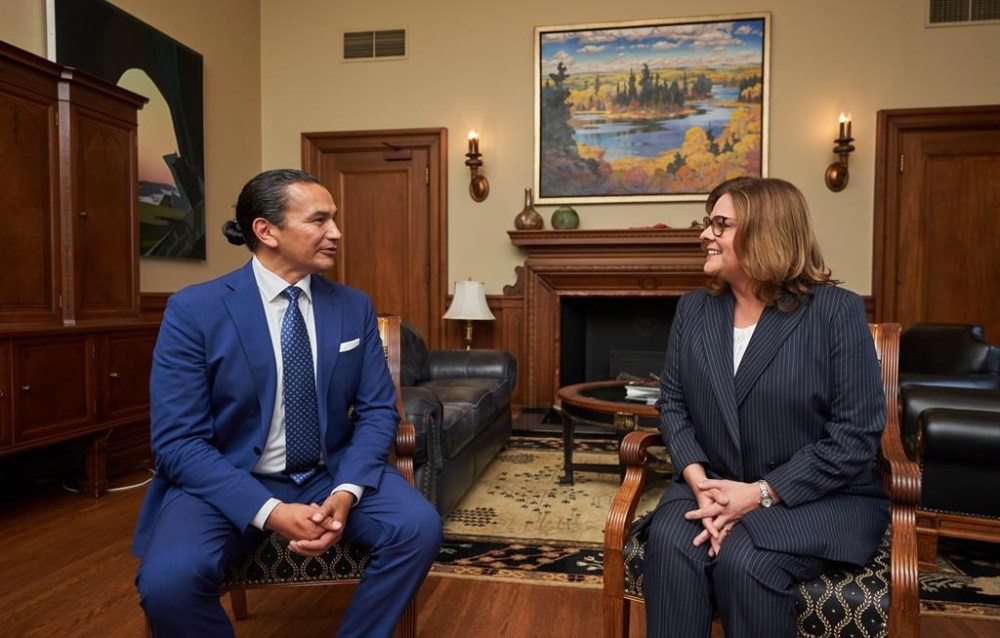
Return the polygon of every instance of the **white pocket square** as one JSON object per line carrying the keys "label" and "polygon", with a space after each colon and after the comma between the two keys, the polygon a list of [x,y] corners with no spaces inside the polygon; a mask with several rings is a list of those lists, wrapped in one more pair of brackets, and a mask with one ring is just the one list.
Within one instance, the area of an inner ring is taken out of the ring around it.
{"label": "white pocket square", "polygon": [[345,352],[354,349],[360,345],[360,337],[352,340],[340,343],[339,352]]}

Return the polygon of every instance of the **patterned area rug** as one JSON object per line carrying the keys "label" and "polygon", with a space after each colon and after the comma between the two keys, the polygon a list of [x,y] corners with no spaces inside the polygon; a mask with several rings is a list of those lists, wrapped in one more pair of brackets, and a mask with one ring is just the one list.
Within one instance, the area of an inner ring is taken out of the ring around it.
{"label": "patterned area rug", "polygon": [[1000,621],[1000,544],[944,538],[939,540],[938,572],[921,572],[919,576],[921,591],[921,612],[935,615],[972,614]]}
{"label": "patterned area rug", "polygon": [[[445,522],[445,540],[433,572],[457,577],[482,578],[598,588],[602,586],[602,534],[604,519],[618,484],[616,473],[576,472],[574,486],[558,484],[562,472],[561,440],[551,438],[513,438]],[[922,613],[941,615],[973,615],[1000,620],[1000,545],[952,539],[940,539],[939,572],[920,574]],[[580,441],[574,450],[574,461],[615,462],[615,444],[602,441]],[[646,492],[640,505],[640,513],[654,506],[665,485],[661,478]]]}
{"label": "patterned area rug", "polygon": [[[432,571],[459,577],[496,579],[600,588],[602,583],[602,546],[604,521],[619,484],[618,473],[574,472],[574,485],[561,485],[558,480],[564,476],[562,442],[558,438],[513,437],[444,522],[445,542]],[[617,443],[601,440],[580,440],[575,443],[573,462],[617,463]],[[653,481],[640,502],[639,513],[652,509],[666,485],[666,480]]]}
{"label": "patterned area rug", "polygon": [[[619,484],[619,475],[614,472],[575,471],[573,486],[558,482],[564,476],[562,442],[555,438],[513,438],[486,469],[481,477],[445,521],[444,530],[447,538],[505,543],[515,541],[540,543],[557,541],[560,545],[600,548],[603,542],[604,521]],[[617,464],[617,444],[612,441],[591,440],[576,442],[573,458],[574,463]],[[639,514],[653,508],[665,486],[665,481],[661,480],[644,494],[638,508]]]}

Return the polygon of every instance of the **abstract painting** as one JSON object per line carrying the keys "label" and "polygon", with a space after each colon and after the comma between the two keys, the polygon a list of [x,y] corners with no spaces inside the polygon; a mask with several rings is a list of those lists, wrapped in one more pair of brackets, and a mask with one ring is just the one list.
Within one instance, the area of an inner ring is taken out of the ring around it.
{"label": "abstract painting", "polygon": [[139,113],[138,146],[140,250],[142,256],[205,260],[205,199],[203,99],[203,63],[201,55],[104,0],[49,0],[50,57],[58,63],[75,67],[148,98],[149,102]]}

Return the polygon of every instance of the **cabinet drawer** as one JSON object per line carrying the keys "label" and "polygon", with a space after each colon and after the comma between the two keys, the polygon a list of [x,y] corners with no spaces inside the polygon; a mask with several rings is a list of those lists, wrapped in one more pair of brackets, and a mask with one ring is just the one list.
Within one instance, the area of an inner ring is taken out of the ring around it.
{"label": "cabinet drawer", "polygon": [[85,431],[96,422],[96,404],[94,400],[91,346],[87,336],[16,340],[13,349],[13,437],[15,445],[47,439],[64,439]]}

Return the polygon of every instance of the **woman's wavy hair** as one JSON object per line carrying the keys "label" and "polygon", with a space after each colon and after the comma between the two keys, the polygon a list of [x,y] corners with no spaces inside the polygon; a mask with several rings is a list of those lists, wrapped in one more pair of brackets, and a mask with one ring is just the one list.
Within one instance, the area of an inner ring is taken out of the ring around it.
{"label": "woman's wavy hair", "polygon": [[[736,232],[733,243],[735,253],[751,281],[754,294],[769,306],[776,306],[783,311],[792,311],[812,295],[812,285],[838,285],[825,264],[814,234],[807,202],[798,188],[784,180],[773,178],[739,177],[721,183],[712,190],[705,204],[710,216],[717,201],[724,195],[730,195],[736,214]],[[709,291],[716,295],[728,290],[729,284],[715,276],[708,284]]]}

